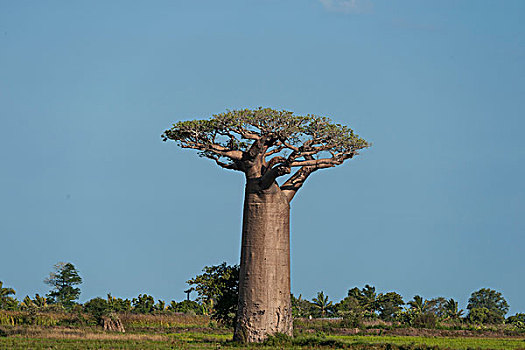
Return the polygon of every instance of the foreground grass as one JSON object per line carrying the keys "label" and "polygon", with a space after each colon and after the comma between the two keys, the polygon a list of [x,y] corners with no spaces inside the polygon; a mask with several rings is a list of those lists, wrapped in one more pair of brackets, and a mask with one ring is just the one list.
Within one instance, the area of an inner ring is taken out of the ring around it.
{"label": "foreground grass", "polygon": [[300,336],[294,339],[280,339],[264,344],[245,346],[230,342],[232,334],[216,334],[193,332],[189,332],[166,334],[126,333],[128,334],[93,332],[78,333],[56,332],[19,335],[0,337],[0,349],[145,349],[272,349],[276,348],[285,349],[327,349],[332,348],[393,350],[440,349],[456,349],[460,350],[475,349],[500,349],[504,350],[525,349],[525,339],[477,338],[470,337],[460,338],[444,338],[393,336],[342,336],[308,337]]}
{"label": "foreground grass", "polygon": [[525,339],[505,338],[485,338],[463,337],[452,338],[424,337],[402,336],[327,336],[328,339],[338,340],[346,344],[390,344],[399,346],[418,345],[424,345],[428,347],[437,347],[441,349],[456,349],[460,350],[475,349],[501,349],[505,350],[518,349],[525,349]]}
{"label": "foreground grass", "polygon": [[21,312],[4,313],[0,321],[0,349],[153,349],[335,349],[372,350],[460,350],[477,349],[512,350],[525,349],[525,332],[506,332],[498,329],[482,331],[421,329],[404,328],[380,329],[362,329],[362,333],[356,334],[334,323],[302,320],[298,322],[297,335],[294,339],[284,336],[271,337],[265,344],[245,345],[233,343],[231,330],[221,327],[207,316],[194,316],[170,314],[150,315],[120,314],[127,333],[106,332],[87,316],[79,314],[25,314]]}

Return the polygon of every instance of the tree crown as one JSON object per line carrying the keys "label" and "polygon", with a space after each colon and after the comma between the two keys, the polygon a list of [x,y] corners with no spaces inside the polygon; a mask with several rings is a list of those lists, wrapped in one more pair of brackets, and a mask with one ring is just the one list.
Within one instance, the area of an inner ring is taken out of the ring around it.
{"label": "tree crown", "polygon": [[509,306],[507,302],[501,293],[491,289],[487,288],[483,288],[479,290],[472,293],[468,301],[467,309],[471,312],[476,308],[486,308],[491,311],[493,311],[502,316],[504,316],[509,311]]}
{"label": "tree crown", "polygon": [[74,303],[73,301],[78,299],[80,294],[80,288],[73,287],[73,286],[82,284],[82,279],[74,265],[69,263],[60,262],[53,266],[55,271],[50,273],[49,277],[48,277],[43,281],[53,288],[47,296],[51,304],[57,302],[62,304],[67,307],[71,307]]}
{"label": "tree crown", "polygon": [[289,111],[280,111],[261,107],[254,110],[247,109],[228,111],[224,113],[213,115],[210,119],[202,120],[181,121],[176,123],[162,134],[162,139],[176,141],[181,147],[199,150],[200,156],[212,159],[221,167],[245,172],[248,179],[258,179],[262,188],[269,187],[277,177],[290,173],[292,168],[299,168],[280,188],[290,192],[290,200],[311,173],[319,169],[334,167],[357,155],[359,150],[371,146],[368,142],[361,138],[349,127],[334,123],[327,117],[311,115],[301,116]]}

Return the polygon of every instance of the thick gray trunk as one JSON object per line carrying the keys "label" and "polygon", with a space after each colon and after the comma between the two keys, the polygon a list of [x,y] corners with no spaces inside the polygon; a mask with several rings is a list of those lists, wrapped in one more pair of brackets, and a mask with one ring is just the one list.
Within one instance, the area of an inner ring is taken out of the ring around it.
{"label": "thick gray trunk", "polygon": [[289,221],[290,209],[289,202],[276,183],[264,190],[259,188],[257,182],[248,180],[246,188],[243,218],[238,312],[234,336],[234,340],[245,342],[261,342],[269,335],[277,333],[283,333],[291,336],[293,332],[290,292],[290,254]]}

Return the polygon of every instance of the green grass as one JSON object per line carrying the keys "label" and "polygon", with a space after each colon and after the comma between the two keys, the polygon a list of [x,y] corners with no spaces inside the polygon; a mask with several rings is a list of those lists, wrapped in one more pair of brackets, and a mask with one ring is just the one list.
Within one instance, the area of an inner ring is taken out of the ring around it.
{"label": "green grass", "polygon": [[326,339],[331,339],[338,340],[346,344],[387,344],[402,345],[419,344],[432,347],[436,346],[440,348],[446,348],[462,350],[473,349],[501,349],[505,350],[518,349],[525,349],[525,339],[505,338],[487,338],[465,337],[450,338],[438,337],[394,336],[327,336]]}
{"label": "green grass", "polygon": [[[500,332],[500,337],[496,338],[493,333],[467,332],[469,336],[461,337],[453,335],[430,336],[428,332],[420,336],[382,335],[336,335],[339,329],[333,329],[320,323],[310,324],[303,322],[296,338],[292,339],[285,336],[276,336],[265,344],[245,346],[231,342],[232,336],[231,330],[219,326],[207,316],[191,316],[164,314],[156,315],[146,315],[124,314],[120,315],[127,333],[105,332],[98,326],[76,322],[78,315],[47,314],[29,315],[11,312],[5,314],[0,323],[0,349],[127,349],[289,349],[316,349],[389,350],[448,349],[460,350],[477,349],[512,350],[525,349],[525,333],[515,333],[513,337],[504,337],[505,332]],[[41,322],[41,320],[58,320],[55,322]],[[323,326],[320,330],[318,324]]]}
{"label": "green grass", "polygon": [[[0,338],[0,349],[127,349],[246,349],[250,348],[259,349],[270,349],[275,347],[262,345],[242,346],[228,342],[231,336],[230,334],[219,334],[179,333],[167,335],[167,341],[144,339],[128,339],[124,336],[120,339],[68,339],[46,338],[34,338],[17,336]],[[525,349],[525,339],[473,338],[438,338],[416,337],[366,336],[327,336],[326,338],[304,337],[299,337],[290,344],[284,344],[277,347],[284,349],[338,348],[361,349],[418,349],[428,347],[436,347],[440,349]]]}

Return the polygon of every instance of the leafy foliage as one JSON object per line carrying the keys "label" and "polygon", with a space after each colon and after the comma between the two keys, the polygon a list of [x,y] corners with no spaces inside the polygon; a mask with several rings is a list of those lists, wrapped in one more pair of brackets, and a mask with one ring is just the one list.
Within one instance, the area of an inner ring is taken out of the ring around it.
{"label": "leafy foliage", "polygon": [[18,302],[10,295],[15,295],[16,291],[12,288],[3,287],[3,283],[4,282],[0,281],[0,309],[9,310],[15,310],[18,306]]}
{"label": "leafy foliage", "polygon": [[468,319],[471,323],[478,324],[500,324],[504,322],[504,318],[501,314],[494,310],[489,309],[485,307],[476,307],[469,310]]}
{"label": "leafy foliage", "polygon": [[34,299],[32,299],[28,296],[25,297],[21,303],[20,306],[22,310],[34,310],[46,308],[48,306],[46,298],[39,295],[40,294],[35,294],[35,295]]}
{"label": "leafy foliage", "polygon": [[109,292],[107,295],[107,301],[109,308],[115,312],[122,312],[131,311],[132,309],[132,304],[131,300],[114,297]]}
{"label": "leafy foliage", "polygon": [[133,298],[132,300],[133,310],[134,312],[144,314],[151,313],[156,310],[155,309],[155,303],[154,299],[151,295],[143,294],[139,294],[137,298]]}
{"label": "leafy foliage", "polygon": [[352,297],[356,299],[364,312],[365,316],[371,318],[375,318],[377,309],[377,296],[375,287],[371,286],[367,284],[360,291],[356,286],[348,291],[348,297]]}
{"label": "leafy foliage", "polygon": [[230,266],[223,262],[222,264],[214,266],[205,266],[203,270],[204,273],[186,282],[198,293],[198,300],[207,305],[210,305],[212,310],[212,318],[228,326],[233,326],[236,316],[239,292],[238,293],[239,279],[239,265]]}
{"label": "leafy foliage", "polygon": [[314,315],[317,310],[317,309],[313,304],[313,303],[306,299],[303,299],[301,294],[299,297],[295,297],[292,293],[291,295],[292,313],[293,318],[294,317],[306,317]]}
{"label": "leafy foliage", "polygon": [[[292,146],[300,146],[308,139],[314,140],[319,144],[323,144],[324,149],[332,149],[338,152],[348,152],[370,146],[365,140],[361,139],[348,127],[338,124],[334,124],[329,118],[311,115],[298,116],[289,111],[280,111],[260,107],[254,110],[247,109],[230,111],[214,115],[209,120],[201,120],[183,121],[173,124],[172,128],[165,131],[162,136],[164,141],[169,139],[179,141],[181,146],[194,146],[202,147],[203,156],[207,156],[206,152],[217,152],[218,150],[211,145],[217,145],[228,149],[246,151],[255,137],[270,135],[274,136],[274,145]],[[285,141],[288,145],[282,145]]]}
{"label": "leafy foliage", "polygon": [[382,293],[376,294],[376,288],[367,284],[361,289],[355,287],[349,290],[347,296],[339,303],[335,306],[338,314],[344,317],[351,314],[354,319],[357,315],[361,315],[363,318],[374,319],[378,317],[383,320],[388,321],[392,321],[401,310],[401,308],[404,303],[402,296],[395,292]]}
{"label": "leafy foliage", "polygon": [[319,291],[321,292],[318,292],[316,297],[312,299],[313,303],[314,306],[319,309],[320,313],[321,313],[321,317],[324,317],[326,313],[331,311],[332,304],[332,300],[330,302],[328,296],[325,296],[323,291]]}
{"label": "leafy foliage", "polygon": [[467,309],[472,313],[472,310],[475,309],[485,308],[498,315],[502,317],[507,313],[509,309],[509,305],[500,292],[487,288],[484,288],[472,293],[468,301]]}
{"label": "leafy foliage", "polygon": [[515,315],[508,317],[505,323],[508,324],[514,325],[516,327],[520,329],[525,329],[525,313],[516,313]]}
{"label": "leafy foliage", "polygon": [[154,304],[154,309],[158,311],[162,311],[166,310],[166,305],[164,301],[159,299],[155,305]]}
{"label": "leafy foliage", "polygon": [[458,304],[459,303],[452,298],[451,298],[449,299],[448,299],[445,305],[445,316],[451,319],[456,320],[460,318],[463,314],[464,310],[459,309]]}
{"label": "leafy foliage", "polygon": [[352,295],[349,295],[334,306],[337,314],[344,317],[350,313],[362,315],[363,317],[364,311],[363,307],[358,298]]}
{"label": "leafy foliage", "polygon": [[200,150],[199,155],[213,160],[220,166],[227,169],[242,171],[251,179],[258,179],[260,188],[267,188],[275,183],[278,177],[291,173],[293,167],[298,169],[280,187],[290,201],[309,176],[317,170],[336,166],[357,155],[359,150],[371,146],[357,135],[349,127],[333,123],[329,118],[311,115],[300,116],[288,111],[280,111],[261,107],[254,110],[235,110],[213,116],[207,120],[183,121],[176,123],[162,134],[162,139],[176,141],[180,147]]}
{"label": "leafy foliage", "polygon": [[402,309],[402,305],[405,304],[401,295],[395,292],[389,292],[384,294],[379,294],[376,300],[376,307],[379,312],[379,318],[386,321],[390,321],[394,320],[396,316]]}
{"label": "leafy foliage", "polygon": [[82,284],[82,280],[73,264],[69,263],[59,262],[54,267],[54,272],[50,273],[49,277],[44,280],[44,282],[54,288],[47,294],[47,301],[51,304],[57,303],[62,305],[67,308],[71,308],[74,304],[74,301],[78,299],[80,295],[80,288],[74,286]]}
{"label": "leafy foliage", "polygon": [[108,316],[112,311],[112,310],[107,300],[102,298],[98,297],[93,299],[92,299],[87,302],[82,306],[85,312],[92,315],[99,324],[101,321],[103,316]]}
{"label": "leafy foliage", "polygon": [[204,305],[200,304],[195,301],[189,300],[184,300],[180,302],[172,301],[168,307],[168,310],[176,312],[179,312],[187,314],[199,315],[203,315],[205,310],[203,309],[205,309]]}

